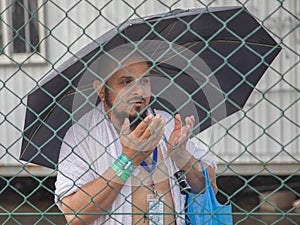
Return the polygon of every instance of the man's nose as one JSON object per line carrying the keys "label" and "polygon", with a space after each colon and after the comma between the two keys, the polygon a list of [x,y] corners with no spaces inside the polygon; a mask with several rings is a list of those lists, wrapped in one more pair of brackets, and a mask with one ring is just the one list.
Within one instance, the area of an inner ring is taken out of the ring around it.
{"label": "man's nose", "polygon": [[132,89],[133,94],[138,95],[140,95],[146,93],[146,87],[142,85],[138,82],[136,82]]}

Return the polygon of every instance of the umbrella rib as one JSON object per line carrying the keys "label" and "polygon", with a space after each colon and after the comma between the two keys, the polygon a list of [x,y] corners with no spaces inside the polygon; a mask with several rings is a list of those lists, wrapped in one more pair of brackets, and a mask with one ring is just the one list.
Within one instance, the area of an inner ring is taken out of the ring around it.
{"label": "umbrella rib", "polygon": [[[28,147],[29,147],[30,141],[32,141],[34,137],[40,128],[41,128],[42,124],[41,122],[40,124],[36,129],[32,135],[29,139],[29,141],[25,147],[22,155],[23,155]],[[73,90],[69,91],[58,100],[57,103],[63,102],[62,101],[63,99],[71,95],[74,95],[79,92],[77,91],[76,91]],[[47,119],[57,106],[57,104],[55,104],[49,111],[42,120],[42,122],[45,122]],[[86,88],[79,91],[84,92],[92,89],[94,88]]]}
{"label": "umbrella rib", "polygon": [[168,58],[163,61],[158,62],[157,65],[161,65],[160,64],[165,62],[175,57],[178,53],[182,53],[187,50],[188,50],[193,47],[193,46],[197,44],[197,42],[192,43],[193,42],[188,42],[182,45],[187,45],[191,43],[192,44],[191,45],[186,47],[181,45],[179,46],[182,48],[178,48],[180,49],[178,50],[183,49],[177,53],[175,53]]}
{"label": "umbrella rib", "polygon": [[[167,31],[165,36],[163,37],[166,38],[167,38],[172,30],[173,30],[175,26],[178,22],[179,21],[174,21],[172,25],[169,27],[168,26],[169,29]],[[161,42],[154,51],[152,55],[152,58],[154,54],[155,54],[162,44]],[[163,36],[163,33],[162,34]]]}
{"label": "umbrella rib", "polygon": [[[280,48],[282,47],[274,45],[261,43],[251,42],[245,42],[245,44],[260,46],[274,48],[272,47]],[[217,40],[213,41],[210,42],[221,42],[236,43],[242,43],[241,41],[235,40]]]}
{"label": "umbrella rib", "polygon": [[[194,42],[189,42],[179,45],[182,46],[183,50],[178,53],[181,53],[191,48],[196,45],[199,41],[192,43]],[[273,45],[260,43],[250,42],[245,42],[245,44],[260,46],[268,47],[272,48],[275,47],[279,48],[281,47]],[[211,43],[214,42],[220,42],[237,43],[241,43],[240,41],[232,40],[216,40],[214,41],[210,41]],[[170,59],[175,57],[177,53],[175,53],[168,58],[163,61],[157,63],[157,65],[161,65],[160,64],[165,62],[169,60]],[[191,44],[190,45],[190,46],[187,45]],[[185,45],[187,46],[184,46]]]}
{"label": "umbrella rib", "polygon": [[[45,116],[41,123],[40,124],[33,133],[31,137],[30,136],[29,140],[24,149],[22,155],[25,154],[27,148],[29,147],[30,143],[33,139],[36,134],[41,127],[42,126],[42,122],[45,122],[46,120],[54,110],[57,106],[56,103]],[[73,93],[70,91],[65,94],[67,95],[62,96],[58,101],[57,103],[59,103],[66,97],[71,94]]]}
{"label": "umbrella rib", "polygon": [[73,95],[79,92],[83,92],[91,90],[93,90],[92,86],[91,88],[90,85],[85,85],[87,86],[83,86],[79,88],[76,88],[80,90],[78,91],[72,90],[66,93],[66,96]]}

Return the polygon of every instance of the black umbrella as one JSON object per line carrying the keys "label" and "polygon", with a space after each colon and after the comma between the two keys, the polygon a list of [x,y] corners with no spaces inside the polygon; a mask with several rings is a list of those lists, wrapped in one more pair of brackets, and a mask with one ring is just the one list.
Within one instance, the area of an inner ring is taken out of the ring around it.
{"label": "black umbrella", "polygon": [[[192,113],[197,115],[197,125],[193,133],[198,133],[242,108],[265,71],[274,59],[281,49],[264,29],[249,13],[244,7],[222,7],[220,8],[184,10],[176,10],[169,13],[131,20],[108,32],[84,48],[45,78],[28,96],[27,108],[22,146],[20,159],[48,167],[53,168],[57,165],[59,152],[62,140],[68,128],[84,114],[93,108],[98,100],[91,87],[92,80],[96,78],[92,69],[103,54],[127,43],[134,43],[151,65],[153,96],[152,108],[162,109],[172,113],[179,112],[184,116]],[[174,91],[182,93],[174,96]],[[185,105],[188,101],[192,105]],[[177,96],[183,96],[180,100]]]}

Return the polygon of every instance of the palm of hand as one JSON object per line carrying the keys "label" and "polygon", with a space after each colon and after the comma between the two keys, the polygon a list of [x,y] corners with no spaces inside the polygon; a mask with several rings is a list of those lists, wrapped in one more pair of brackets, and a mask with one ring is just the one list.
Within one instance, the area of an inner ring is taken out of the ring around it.
{"label": "palm of hand", "polygon": [[194,125],[194,121],[195,121],[193,116],[186,117],[185,120],[186,125],[184,127],[182,124],[181,118],[179,114],[178,113],[175,117],[175,122],[174,129],[171,134],[169,139],[168,146],[168,155],[172,158],[180,156],[186,151],[186,147],[187,141],[190,136],[191,132],[190,132]]}
{"label": "palm of hand", "polygon": [[149,115],[132,131],[129,129],[130,125],[129,120],[125,119],[121,132],[120,139],[123,149],[123,153],[135,161],[136,164],[142,161],[150,155],[158,144],[165,130],[163,129],[165,122],[160,115],[152,116],[154,115]]}

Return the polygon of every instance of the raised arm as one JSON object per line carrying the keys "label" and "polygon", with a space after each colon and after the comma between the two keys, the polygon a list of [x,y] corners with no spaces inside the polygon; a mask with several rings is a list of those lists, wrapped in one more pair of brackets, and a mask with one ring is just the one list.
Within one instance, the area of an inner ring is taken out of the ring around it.
{"label": "raised arm", "polygon": [[[179,113],[175,117],[174,125],[174,129],[171,134],[169,140],[168,150],[168,154],[171,158],[176,164],[179,169],[184,170],[186,174],[187,180],[192,189],[192,192],[197,193],[201,192],[205,187],[205,182],[202,169],[200,164],[198,160],[193,157],[190,152],[186,149],[186,145],[191,133],[191,129],[193,129],[195,120],[193,116],[186,117],[184,126]],[[203,162],[202,162],[207,168],[213,187],[215,193],[217,193],[217,187],[215,178],[216,174],[214,169]]]}

